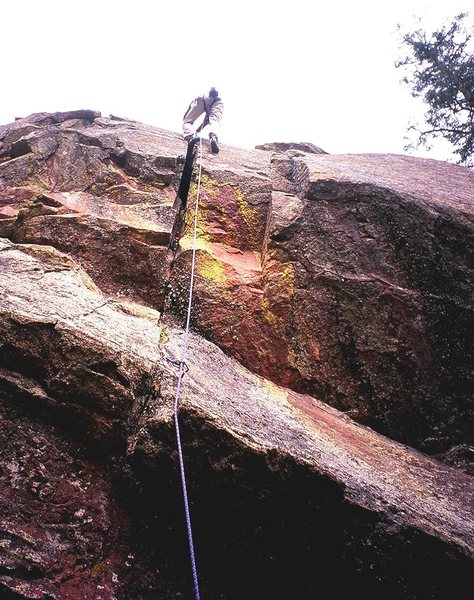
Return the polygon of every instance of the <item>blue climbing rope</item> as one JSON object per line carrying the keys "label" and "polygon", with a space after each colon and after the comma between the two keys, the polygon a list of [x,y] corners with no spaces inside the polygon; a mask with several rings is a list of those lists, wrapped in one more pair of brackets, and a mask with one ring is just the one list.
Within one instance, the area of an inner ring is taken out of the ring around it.
{"label": "blue climbing rope", "polygon": [[179,368],[174,405],[174,418],[182,488],[190,555],[195,595],[196,600],[200,600],[200,596],[197,569],[193,539],[187,488],[179,422],[179,403],[182,380],[183,376],[187,369],[185,361],[188,349],[190,321],[192,306],[193,289],[196,257],[196,248],[198,217],[199,200],[201,183],[202,163],[202,138],[200,138],[198,160],[199,165],[196,197],[195,201],[191,272],[190,277],[189,295],[185,331],[179,359]]}

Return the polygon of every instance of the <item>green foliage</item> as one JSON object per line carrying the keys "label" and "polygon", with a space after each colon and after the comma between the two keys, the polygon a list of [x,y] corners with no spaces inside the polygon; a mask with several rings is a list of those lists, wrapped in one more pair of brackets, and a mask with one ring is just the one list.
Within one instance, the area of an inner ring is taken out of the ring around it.
{"label": "green foliage", "polygon": [[408,33],[403,33],[400,28],[402,50],[407,54],[395,66],[404,69],[406,74],[403,81],[410,86],[413,96],[422,98],[428,107],[424,126],[412,125],[408,129],[417,135],[417,140],[410,147],[422,145],[429,148],[431,139],[442,136],[452,144],[454,153],[460,157],[458,163],[473,167],[474,139],[474,52],[471,39],[474,25],[468,22],[468,14],[462,13],[453,19],[452,23],[441,28],[429,35],[421,29]]}

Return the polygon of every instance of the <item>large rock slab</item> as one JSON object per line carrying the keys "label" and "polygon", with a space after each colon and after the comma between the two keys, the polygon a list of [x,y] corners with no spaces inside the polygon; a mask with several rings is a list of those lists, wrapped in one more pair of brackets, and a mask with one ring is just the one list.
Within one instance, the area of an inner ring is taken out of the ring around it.
{"label": "large rock slab", "polygon": [[289,341],[289,360],[305,380],[305,389],[324,394],[326,400],[393,437],[433,452],[444,450],[452,443],[472,442],[472,337],[470,333],[473,314],[472,298],[474,242],[474,173],[468,169],[436,161],[397,156],[354,156],[293,158],[291,179],[295,187],[293,194],[274,192],[274,218],[269,228],[268,258],[285,256],[284,266],[290,265],[293,274],[293,293],[286,316],[285,338]]}
{"label": "large rock slab", "polygon": [[[261,146],[273,150],[248,150],[222,145],[222,151],[214,156],[203,140],[198,221],[198,245],[192,328],[256,373],[297,391],[312,394],[382,433],[438,456],[469,456],[472,441],[472,272],[473,173],[468,169],[436,161],[389,155],[334,156],[315,153],[318,149],[310,144],[277,143]],[[77,261],[106,295],[156,308],[163,316],[163,323],[181,326],[185,318],[191,260],[193,203],[197,192],[196,168],[189,201],[190,210],[176,256],[166,249],[176,213],[173,203],[182,169],[177,158],[186,147],[178,134],[117,117],[104,118],[92,110],[33,115],[0,128],[0,233],[15,242],[52,245]]]}
{"label": "large rock slab", "polygon": [[[18,442],[2,447],[2,485],[9,496],[21,489],[22,519],[3,503],[1,521],[10,537],[19,531],[30,552],[4,545],[0,583],[24,597],[77,597],[61,584],[73,574],[70,589],[96,590],[88,598],[132,598],[173,597],[190,593],[186,543],[183,530],[172,413],[177,373],[171,362],[181,355],[183,332],[161,326],[157,312],[134,305],[123,305],[103,295],[81,268],[69,258],[48,246],[17,245],[5,240],[0,245],[0,392],[3,432],[11,432],[12,413],[20,410]],[[313,397],[284,389],[249,372],[208,341],[191,334],[181,401],[181,420],[203,594],[214,599],[308,597],[324,592],[324,597],[462,598],[473,571],[473,478],[369,430]],[[69,523],[60,535],[45,515],[59,483],[57,469],[64,471],[64,486],[76,485],[79,491],[64,514]],[[67,552],[71,559],[52,566],[61,535],[68,536]],[[69,439],[81,439],[80,465],[72,463]],[[93,541],[110,535],[107,553]],[[86,501],[80,494],[90,480],[91,492]],[[64,466],[57,462],[58,452],[65,452]],[[97,527],[92,530],[85,514],[90,515]],[[114,500],[110,494],[112,472],[115,489]],[[245,574],[236,581],[232,575],[236,570]],[[18,459],[33,454],[30,464]],[[122,547],[114,542],[122,531]],[[85,505],[81,515],[75,503]],[[30,497],[27,487],[38,489]],[[98,567],[97,555],[105,556]],[[71,539],[68,528],[77,532]]]}
{"label": "large rock slab", "polygon": [[[167,248],[176,212],[173,206],[181,173],[179,157],[186,150],[181,135],[117,117],[104,118],[95,111],[72,111],[63,113],[35,114],[0,128],[0,234],[18,242],[51,245],[70,255],[82,265],[100,288],[109,294],[162,309],[169,276],[170,259]],[[232,150],[230,162],[220,159],[216,171],[203,177],[201,219],[223,243],[258,250],[262,243],[271,188],[267,175],[268,157],[267,153],[236,148]],[[206,160],[211,167],[214,158],[203,143]],[[222,155],[228,154],[224,145]]]}
{"label": "large rock slab", "polygon": [[[311,393],[381,432],[432,453],[441,453],[456,445],[473,444],[472,368],[473,272],[474,174],[468,169],[436,161],[389,155],[317,156],[292,151],[273,155],[270,173],[272,184],[265,236],[260,246],[249,246],[247,235],[240,244],[215,233],[211,225],[204,226],[198,248],[194,327],[256,373],[296,390]],[[184,252],[177,257],[171,277],[173,290],[183,289],[190,266],[189,240],[182,241]],[[169,312],[183,316],[186,305],[179,293],[170,298]]]}
{"label": "large rock slab", "polygon": [[0,155],[0,233],[18,242],[48,244],[68,253],[84,266],[100,287],[113,295],[162,307],[168,270],[167,246],[175,214],[172,207],[178,175],[177,156],[182,146],[177,135],[115,118],[103,119],[91,111],[32,115],[0,129],[2,144]]}

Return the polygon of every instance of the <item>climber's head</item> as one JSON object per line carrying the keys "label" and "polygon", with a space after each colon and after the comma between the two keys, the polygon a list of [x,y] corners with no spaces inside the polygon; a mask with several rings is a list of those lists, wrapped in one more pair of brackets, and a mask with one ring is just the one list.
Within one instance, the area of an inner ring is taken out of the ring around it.
{"label": "climber's head", "polygon": [[211,87],[209,91],[209,97],[213,97],[214,98],[218,96],[218,92],[215,87]]}

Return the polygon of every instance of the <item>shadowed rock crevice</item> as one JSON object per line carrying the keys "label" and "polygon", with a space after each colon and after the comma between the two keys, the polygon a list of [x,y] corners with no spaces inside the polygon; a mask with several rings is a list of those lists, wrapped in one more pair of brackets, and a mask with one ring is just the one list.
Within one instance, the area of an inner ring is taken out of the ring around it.
{"label": "shadowed rock crevice", "polygon": [[[446,549],[435,538],[420,536],[416,530],[395,524],[381,515],[344,500],[344,488],[323,475],[312,472],[309,466],[296,463],[276,452],[243,454],[235,441],[200,424],[195,414],[183,414],[183,438],[188,441],[187,465],[196,548],[202,581],[202,592],[215,597],[234,599],[243,598],[309,598],[318,593],[327,598],[346,599],[349,595],[371,599],[380,597],[399,598],[407,597],[428,598],[450,594],[455,598],[462,599],[471,563],[460,553],[447,560]],[[157,473],[150,478],[150,470],[140,462],[141,451],[137,450],[134,456],[135,470],[140,481],[155,481],[153,489],[146,485],[141,489],[145,514],[158,506],[179,506],[181,498],[165,496],[171,490],[176,489],[171,478],[168,485],[162,485],[165,473],[174,474],[174,482],[180,479],[172,460],[166,467],[167,456],[153,460]],[[167,514],[166,523],[174,523],[168,535],[159,528],[146,532],[150,539],[164,539],[174,563],[181,566],[183,579],[190,587],[189,566],[181,562],[186,544],[181,515],[178,510],[174,515]],[[172,432],[154,430],[160,445]],[[429,554],[435,573],[422,567]],[[344,572],[344,579],[335,580],[334,572]],[[278,498],[286,498],[283,505],[278,502]],[[157,521],[146,517],[146,523]],[[236,569],[241,575],[235,578]]]}
{"label": "shadowed rock crevice", "polygon": [[17,142],[12,144],[10,150],[10,158],[14,159],[32,152],[32,150],[29,144],[26,140],[20,140]]}

